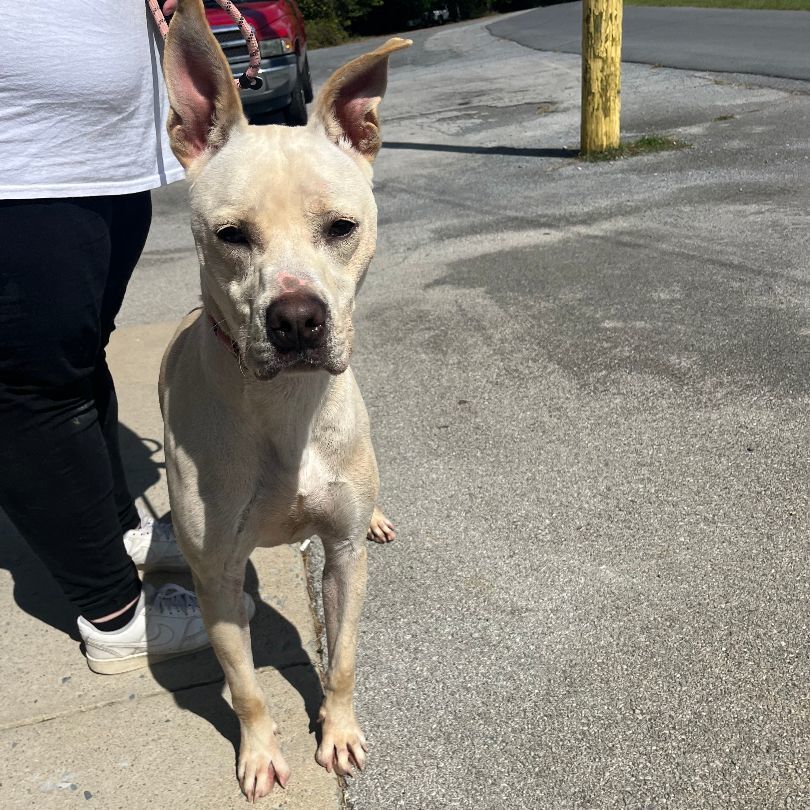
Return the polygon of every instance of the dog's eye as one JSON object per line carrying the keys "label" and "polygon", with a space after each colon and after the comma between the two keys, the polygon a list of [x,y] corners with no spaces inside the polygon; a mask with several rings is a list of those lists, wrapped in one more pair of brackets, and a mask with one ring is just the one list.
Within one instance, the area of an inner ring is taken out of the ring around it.
{"label": "dog's eye", "polygon": [[226,226],[219,229],[216,234],[219,239],[225,242],[233,244],[246,244],[248,240],[244,232],[235,226]]}
{"label": "dog's eye", "polygon": [[341,218],[332,222],[329,228],[328,233],[329,237],[336,238],[344,238],[351,234],[357,227],[357,223],[351,220]]}

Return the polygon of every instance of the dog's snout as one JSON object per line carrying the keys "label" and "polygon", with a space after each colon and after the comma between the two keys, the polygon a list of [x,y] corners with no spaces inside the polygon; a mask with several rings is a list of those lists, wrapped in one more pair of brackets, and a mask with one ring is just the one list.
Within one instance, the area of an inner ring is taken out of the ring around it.
{"label": "dog's snout", "polygon": [[267,311],[267,335],[271,343],[281,352],[298,351],[319,347],[324,337],[326,318],[326,308],[324,303],[313,294],[291,293],[282,296],[271,304]]}

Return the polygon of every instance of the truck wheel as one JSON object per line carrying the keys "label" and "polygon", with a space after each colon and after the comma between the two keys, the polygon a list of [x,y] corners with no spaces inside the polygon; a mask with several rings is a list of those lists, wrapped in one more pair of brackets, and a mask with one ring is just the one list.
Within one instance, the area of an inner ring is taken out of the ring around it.
{"label": "truck wheel", "polygon": [[290,126],[302,126],[306,125],[308,118],[305,98],[305,94],[302,77],[299,75],[291,95],[291,102],[284,110],[284,115],[285,123]]}
{"label": "truck wheel", "polygon": [[312,103],[314,96],[312,82],[308,60],[308,57],[305,57],[304,64],[304,68],[302,74],[305,103]]}

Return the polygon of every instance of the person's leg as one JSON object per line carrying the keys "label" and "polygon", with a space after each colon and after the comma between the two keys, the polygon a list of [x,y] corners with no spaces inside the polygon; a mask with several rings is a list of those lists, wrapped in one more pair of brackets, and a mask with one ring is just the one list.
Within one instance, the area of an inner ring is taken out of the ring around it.
{"label": "person's leg", "polygon": [[111,198],[110,240],[111,244],[109,271],[100,313],[100,346],[94,376],[94,393],[102,434],[106,443],[112,471],[114,495],[122,531],[138,527],[140,519],[127,483],[120,454],[118,426],[118,405],[113,380],[106,362],[106,346],[115,327],[115,320],[120,310],[129,281],[143,249],[148,234],[152,213],[150,192],[145,192]]}
{"label": "person's leg", "polygon": [[127,484],[120,453],[118,429],[118,403],[112,377],[106,363],[106,357],[103,351],[93,377],[93,394],[98,415],[99,424],[106,447],[111,471],[113,486],[113,496],[122,533],[139,526],[140,518]]}
{"label": "person's leg", "polygon": [[[93,621],[117,611],[138,597],[141,585],[133,564],[124,551],[111,459],[96,405],[98,356],[102,346],[101,315],[111,259],[110,208],[103,200],[55,200],[0,204],[0,238],[5,254],[0,265],[0,505],[82,614]],[[106,401],[105,423],[110,421],[112,399]]]}

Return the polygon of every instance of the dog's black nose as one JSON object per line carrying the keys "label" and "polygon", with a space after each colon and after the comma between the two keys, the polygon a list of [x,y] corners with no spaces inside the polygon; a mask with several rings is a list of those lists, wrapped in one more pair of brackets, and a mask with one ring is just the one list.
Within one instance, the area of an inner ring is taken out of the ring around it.
{"label": "dog's black nose", "polygon": [[279,351],[286,352],[317,348],[324,339],[326,315],[326,307],[320,299],[310,294],[289,293],[280,297],[270,305],[266,314],[268,339]]}

